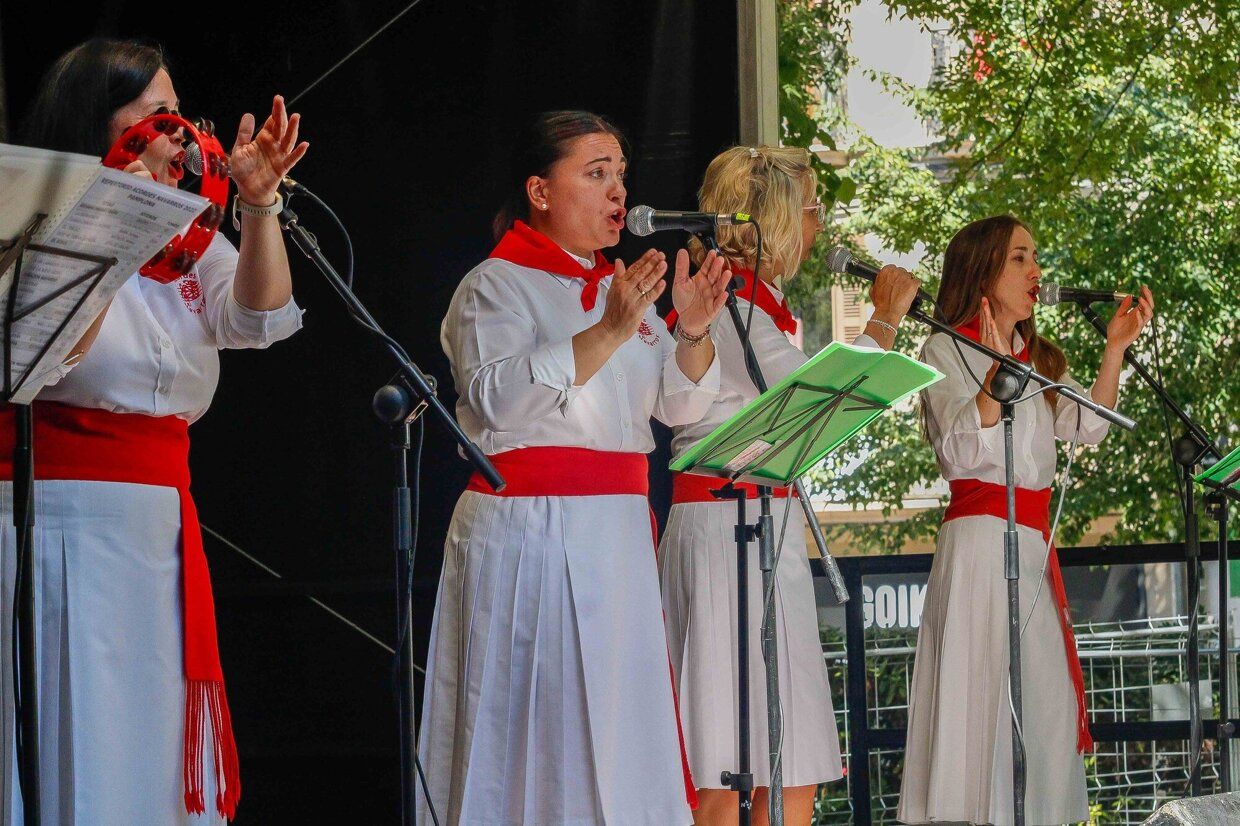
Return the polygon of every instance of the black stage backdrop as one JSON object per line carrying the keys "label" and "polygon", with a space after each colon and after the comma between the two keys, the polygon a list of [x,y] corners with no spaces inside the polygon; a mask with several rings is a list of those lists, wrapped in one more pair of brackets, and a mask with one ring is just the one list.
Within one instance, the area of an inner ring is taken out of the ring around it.
{"label": "black stage backdrop", "polygon": [[[438,340],[439,324],[458,279],[490,251],[489,220],[499,202],[512,131],[538,110],[583,107],[613,116],[634,142],[628,203],[690,209],[701,173],[712,154],[737,140],[736,8],[723,0],[483,2],[479,0],[425,0],[296,104],[311,151],[296,171],[347,223],[357,249],[356,292],[425,370],[440,379],[450,408],[456,400]],[[292,251],[296,298],[305,311],[305,330],[267,352],[224,352],[222,381],[212,409],[192,430],[194,488],[203,522],[284,575],[279,583],[209,535],[205,539],[215,578],[222,649],[245,779],[239,823],[396,822],[399,783],[391,656],[308,601],[313,593],[388,644],[394,641],[390,500],[392,461],[385,434],[369,412],[371,393],[393,373],[387,353],[345,317],[340,303],[308,261]],[[228,148],[242,111],[265,112],[273,92],[294,96],[403,7],[393,2],[266,3],[156,6],[113,0],[70,16],[57,3],[3,4],[0,25],[9,116],[22,116],[40,76],[57,54],[92,34],[154,39],[166,45],[184,112],[213,117]],[[415,593],[415,649],[424,656],[447,521],[469,471],[438,424],[427,420]],[[335,261],[342,261],[338,234],[323,214],[302,200],[297,210]],[[653,472],[655,506],[667,503],[667,478]],[[641,247],[629,237],[619,250],[628,259]],[[665,450],[651,464],[666,466]]]}

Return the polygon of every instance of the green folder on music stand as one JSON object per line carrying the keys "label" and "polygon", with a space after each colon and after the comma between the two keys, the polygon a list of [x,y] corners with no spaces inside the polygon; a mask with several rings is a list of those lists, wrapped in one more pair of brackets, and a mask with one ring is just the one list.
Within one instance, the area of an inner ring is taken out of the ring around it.
{"label": "green folder on music stand", "polygon": [[892,406],[945,377],[938,370],[899,353],[832,342],[798,369],[748,404],[669,466],[674,470],[770,486],[782,486],[802,475]]}
{"label": "green folder on music stand", "polygon": [[1226,490],[1233,499],[1240,493],[1240,446],[1208,469],[1194,477],[1195,481],[1206,486],[1219,490]]}

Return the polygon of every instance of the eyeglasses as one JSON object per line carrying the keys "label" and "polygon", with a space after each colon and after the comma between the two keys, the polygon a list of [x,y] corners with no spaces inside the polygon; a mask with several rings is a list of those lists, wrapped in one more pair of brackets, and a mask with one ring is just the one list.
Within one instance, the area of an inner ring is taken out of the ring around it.
{"label": "eyeglasses", "polygon": [[827,206],[819,200],[813,204],[803,207],[803,211],[808,212],[816,212],[815,218],[820,225],[825,226],[827,222]]}

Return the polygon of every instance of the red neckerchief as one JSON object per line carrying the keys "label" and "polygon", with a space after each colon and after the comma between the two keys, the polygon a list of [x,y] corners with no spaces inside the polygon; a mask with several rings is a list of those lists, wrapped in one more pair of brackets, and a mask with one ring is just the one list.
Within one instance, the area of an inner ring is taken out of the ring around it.
{"label": "red neckerchief", "polygon": [[[981,342],[980,335],[980,315],[956,327],[956,331],[979,343]],[[1013,357],[1022,362],[1028,363],[1030,360],[1027,342],[1024,342],[1022,336],[1022,348],[1018,353],[1013,353]]]}
{"label": "red neckerchief", "polygon": [[[798,324],[787,304],[786,299],[776,300],[773,291],[764,281],[757,280],[757,297],[755,302],[754,297],[755,280],[752,271],[741,269],[732,269],[733,274],[744,279],[744,286],[736,291],[737,297],[753,303],[773,320],[777,328],[788,335],[796,335]],[[673,329],[678,317],[677,312],[673,309],[665,319],[669,329]]]}
{"label": "red neckerchief", "polygon": [[595,267],[588,270],[575,258],[546,236],[536,231],[520,220],[516,220],[492,251],[489,257],[502,259],[521,266],[544,271],[565,277],[582,279],[585,283],[581,298],[582,308],[587,311],[594,308],[597,298],[599,281],[614,272],[614,266],[604,258],[599,250],[594,252]]}

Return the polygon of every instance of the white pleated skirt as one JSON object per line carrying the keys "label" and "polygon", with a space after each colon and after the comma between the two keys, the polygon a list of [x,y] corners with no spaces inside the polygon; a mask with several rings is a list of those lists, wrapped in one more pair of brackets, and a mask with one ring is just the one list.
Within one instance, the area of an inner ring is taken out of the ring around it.
{"label": "white pleated skirt", "polygon": [[[941,527],[925,598],[910,695],[908,735],[898,818],[904,822],[956,821],[1002,825],[1013,823],[1012,728],[1008,682],[1007,582],[1004,577],[1002,544],[1005,521],[989,515],[950,520]],[[1054,595],[1044,571],[1047,547],[1040,531],[1018,525],[1021,613],[1027,623],[1022,640],[1022,709],[1026,759],[1026,821],[1029,825],[1076,823],[1089,819],[1083,758],[1077,752],[1076,699],[1069,672]]]}
{"label": "white pleated skirt", "polygon": [[[44,481],[36,483],[35,581],[40,731],[40,795],[42,823],[99,826],[146,824],[223,824],[214,809],[215,787],[210,736],[206,737],[204,782],[208,814],[192,817],[184,808],[182,770],[184,718],[179,497],[175,488],[113,482]],[[0,802],[5,826],[24,822],[16,759],[11,626],[16,558],[11,482],[0,483],[4,519],[0,543],[4,585],[0,600],[4,749],[0,753],[5,790]]]}
{"label": "white pleated skirt", "polygon": [[[459,500],[449,529],[430,643],[419,751],[440,823],[497,826],[685,826],[693,821],[687,804],[647,499],[641,496],[501,497],[466,491]],[[425,799],[419,787],[419,823],[431,823]]]}
{"label": "white pleated skirt", "polygon": [[[737,628],[736,507],[733,501],[674,504],[658,554],[669,645],[680,692],[680,707],[690,765],[699,788],[724,788],[719,774],[739,769]],[[820,639],[812,577],[805,546],[805,523],[796,499],[775,499],[772,508],[777,541],[787,505],[791,508],[776,574],[775,603],[779,689],[783,713],[783,786],[804,786],[835,780],[843,775],[838,736]],[[751,765],[757,786],[770,785],[765,668],[761,650],[762,576],[758,564],[758,542],[749,542],[749,676]],[[756,501],[748,507],[751,523],[759,515]]]}

